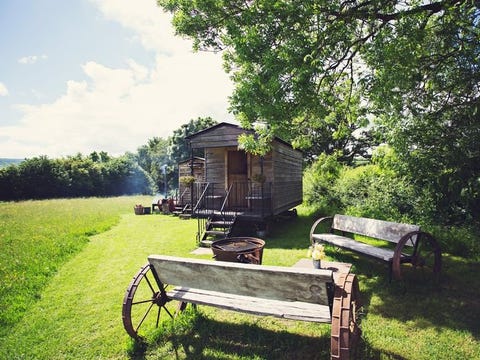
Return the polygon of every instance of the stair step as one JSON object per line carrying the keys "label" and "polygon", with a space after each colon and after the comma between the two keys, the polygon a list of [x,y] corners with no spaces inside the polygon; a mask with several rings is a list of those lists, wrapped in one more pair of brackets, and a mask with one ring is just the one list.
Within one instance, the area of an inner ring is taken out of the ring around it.
{"label": "stair step", "polygon": [[211,246],[213,242],[213,240],[203,240],[200,242],[200,246],[203,247],[211,247]]}
{"label": "stair step", "polygon": [[210,225],[213,227],[222,228],[226,228],[230,227],[233,223],[233,221],[210,221],[209,224]]}
{"label": "stair step", "polygon": [[220,236],[226,235],[224,231],[214,230],[207,230],[206,232],[205,230],[205,235]]}
{"label": "stair step", "polygon": [[189,219],[193,216],[191,214],[187,213],[180,213],[179,216],[180,219]]}

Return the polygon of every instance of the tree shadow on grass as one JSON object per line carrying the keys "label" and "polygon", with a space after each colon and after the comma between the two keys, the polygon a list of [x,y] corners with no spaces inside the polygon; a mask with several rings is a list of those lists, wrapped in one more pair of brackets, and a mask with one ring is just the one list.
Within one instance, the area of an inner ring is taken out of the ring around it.
{"label": "tree shadow on grass", "polygon": [[[329,255],[339,261],[353,263],[352,272],[357,274],[360,283],[361,297],[366,312],[379,314],[384,317],[411,323],[413,327],[418,328],[432,327],[436,329],[447,328],[467,331],[478,340],[480,335],[480,278],[476,275],[480,274],[480,264],[475,262],[449,256],[444,254],[442,271],[437,279],[433,274],[406,266],[402,268],[402,280],[389,279],[389,270],[386,264],[346,251],[335,251]],[[382,300],[371,304],[372,295]]]}
{"label": "tree shadow on grass", "polygon": [[[480,339],[480,275],[480,263],[443,254],[441,274],[438,279],[430,273],[406,266],[402,266],[403,279],[390,281],[388,264],[361,255],[329,246],[326,250],[328,257],[336,261],[349,263],[353,265],[351,272],[357,274],[360,284],[362,300],[366,311],[378,313],[385,317],[389,317],[402,321],[413,321],[417,327],[431,326],[437,328],[445,327],[457,330],[465,330],[471,333],[476,339]],[[265,248],[297,249],[306,247],[310,244],[309,233],[313,222],[321,216],[317,214],[300,215],[288,221],[275,223],[271,233],[271,241],[267,241]],[[381,298],[381,303],[370,307],[370,301],[373,295]],[[329,231],[318,227],[317,232]]]}
{"label": "tree shadow on grass", "polygon": [[[205,316],[202,312],[198,312],[193,316],[189,316],[187,322],[162,328],[149,344],[137,344],[136,352],[129,355],[132,360],[158,360],[162,359],[189,360],[245,359],[284,360],[315,360],[330,359],[330,326],[316,324],[312,326],[323,326],[323,330],[317,335],[304,335],[283,330],[272,330],[255,324],[243,322],[234,323],[230,320],[220,321],[209,316]],[[362,337],[351,359],[368,359],[373,360],[385,358],[396,360],[404,360],[405,358],[397,354],[376,349],[371,346]]]}
{"label": "tree shadow on grass", "polygon": [[268,225],[269,229],[269,234],[266,240],[265,248],[292,249],[307,249],[310,244],[310,229],[317,217],[316,215],[304,215],[300,214],[297,216],[285,218],[280,217],[271,220]]}
{"label": "tree shadow on grass", "polygon": [[139,347],[136,354],[132,354],[131,358],[136,360],[147,359],[186,359],[205,360],[230,359],[234,358],[245,359],[330,359],[330,336],[319,337],[295,334],[285,331],[274,331],[249,323],[234,323],[230,321],[221,321],[205,316],[202,312],[198,312],[194,316],[190,316],[188,325],[174,326],[170,329],[163,329],[156,334],[154,342],[143,349]]}

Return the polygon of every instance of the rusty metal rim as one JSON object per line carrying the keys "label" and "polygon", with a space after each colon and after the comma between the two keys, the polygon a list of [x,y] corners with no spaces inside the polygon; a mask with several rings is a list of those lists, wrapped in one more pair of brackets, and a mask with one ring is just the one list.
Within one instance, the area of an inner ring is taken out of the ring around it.
{"label": "rusty metal rim", "polygon": [[[422,231],[413,231],[403,236],[398,243],[395,249],[394,255],[392,259],[392,270],[394,278],[398,280],[402,279],[401,270],[401,264],[406,262],[410,263],[415,267],[419,266],[423,268],[425,257],[428,257],[433,256],[433,268],[432,266],[433,273],[438,274],[441,270],[441,250],[439,245],[435,238],[429,233]],[[417,237],[414,248],[414,254],[406,259],[402,252],[408,241],[413,242],[413,237]],[[430,249],[425,256],[421,256],[424,251],[425,245],[429,247]]]}
{"label": "rusty metal rim", "polygon": [[332,311],[331,340],[331,359],[349,359],[354,355],[357,344],[361,335],[361,331],[358,323],[357,312],[361,306],[359,295],[359,288],[358,281],[354,274],[344,274],[339,277],[339,280],[335,288],[334,301]]}
{"label": "rusty metal rim", "polygon": [[253,237],[229,237],[231,238],[226,238],[214,241],[211,246],[224,251],[239,251],[234,246],[231,248],[223,248],[222,245],[237,244],[241,243],[245,244],[249,244],[254,247],[247,249],[250,250],[262,247],[265,245],[265,241],[261,239]]}
{"label": "rusty metal rim", "polygon": [[[127,333],[133,338],[139,340],[143,339],[139,333],[139,329],[145,320],[149,316],[152,309],[158,308],[157,314],[156,325],[158,326],[160,311],[165,302],[161,298],[161,293],[155,281],[150,281],[149,274],[151,271],[150,264],[146,263],[134,277],[127,288],[123,301],[122,312],[122,318],[124,327]],[[132,307],[139,304],[144,304],[146,303],[150,303],[145,313],[139,322],[140,323],[134,325],[132,319]],[[135,298],[136,292],[142,281],[144,279],[152,294],[151,299],[144,299],[140,300]]]}

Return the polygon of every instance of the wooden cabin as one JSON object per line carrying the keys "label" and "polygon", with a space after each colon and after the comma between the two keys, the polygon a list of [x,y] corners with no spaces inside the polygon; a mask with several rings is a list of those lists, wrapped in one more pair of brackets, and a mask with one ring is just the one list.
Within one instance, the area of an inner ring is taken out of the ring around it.
{"label": "wooden cabin", "polygon": [[197,149],[203,149],[205,162],[204,173],[205,183],[196,183],[195,198],[196,204],[192,204],[198,212],[212,210],[225,213],[230,212],[238,216],[255,218],[262,220],[283,213],[302,203],[302,153],[278,137],[273,140],[271,151],[264,156],[256,156],[245,152],[238,147],[238,138],[240,134],[251,131],[243,129],[237,125],[226,123],[221,123],[191,135],[186,138],[192,150]]}

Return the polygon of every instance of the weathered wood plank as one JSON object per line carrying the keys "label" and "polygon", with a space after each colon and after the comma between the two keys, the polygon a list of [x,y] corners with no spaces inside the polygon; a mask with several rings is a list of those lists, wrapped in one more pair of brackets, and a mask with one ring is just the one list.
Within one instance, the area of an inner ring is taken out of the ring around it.
{"label": "weathered wood plank", "polygon": [[416,225],[398,223],[380,220],[365,218],[359,218],[351,216],[335,214],[333,221],[332,228],[338,230],[370,237],[389,241],[394,243],[398,243],[402,236],[413,231],[419,231],[420,227]]}
{"label": "weathered wood plank", "polygon": [[295,301],[293,302],[275,300],[230,294],[182,287],[179,287],[167,292],[167,296],[172,299],[200,305],[206,305],[224,309],[237,311],[256,315],[271,316],[288,319],[326,323],[331,323],[331,318],[329,306]]}
{"label": "weathered wood plank", "polygon": [[319,242],[326,242],[339,247],[347,249],[370,256],[376,258],[383,260],[388,262],[392,260],[394,252],[393,250],[378,248],[372,245],[360,242],[353,239],[342,236],[331,234],[313,234],[312,239]]}
{"label": "weathered wood plank", "polygon": [[167,284],[240,295],[258,297],[266,299],[289,301],[298,301],[328,305],[327,283],[333,283],[332,271],[327,270],[303,269],[297,269],[286,267],[282,267],[224,262],[198,259],[189,259],[158,255],[152,255],[147,258],[157,274],[160,281]]}

